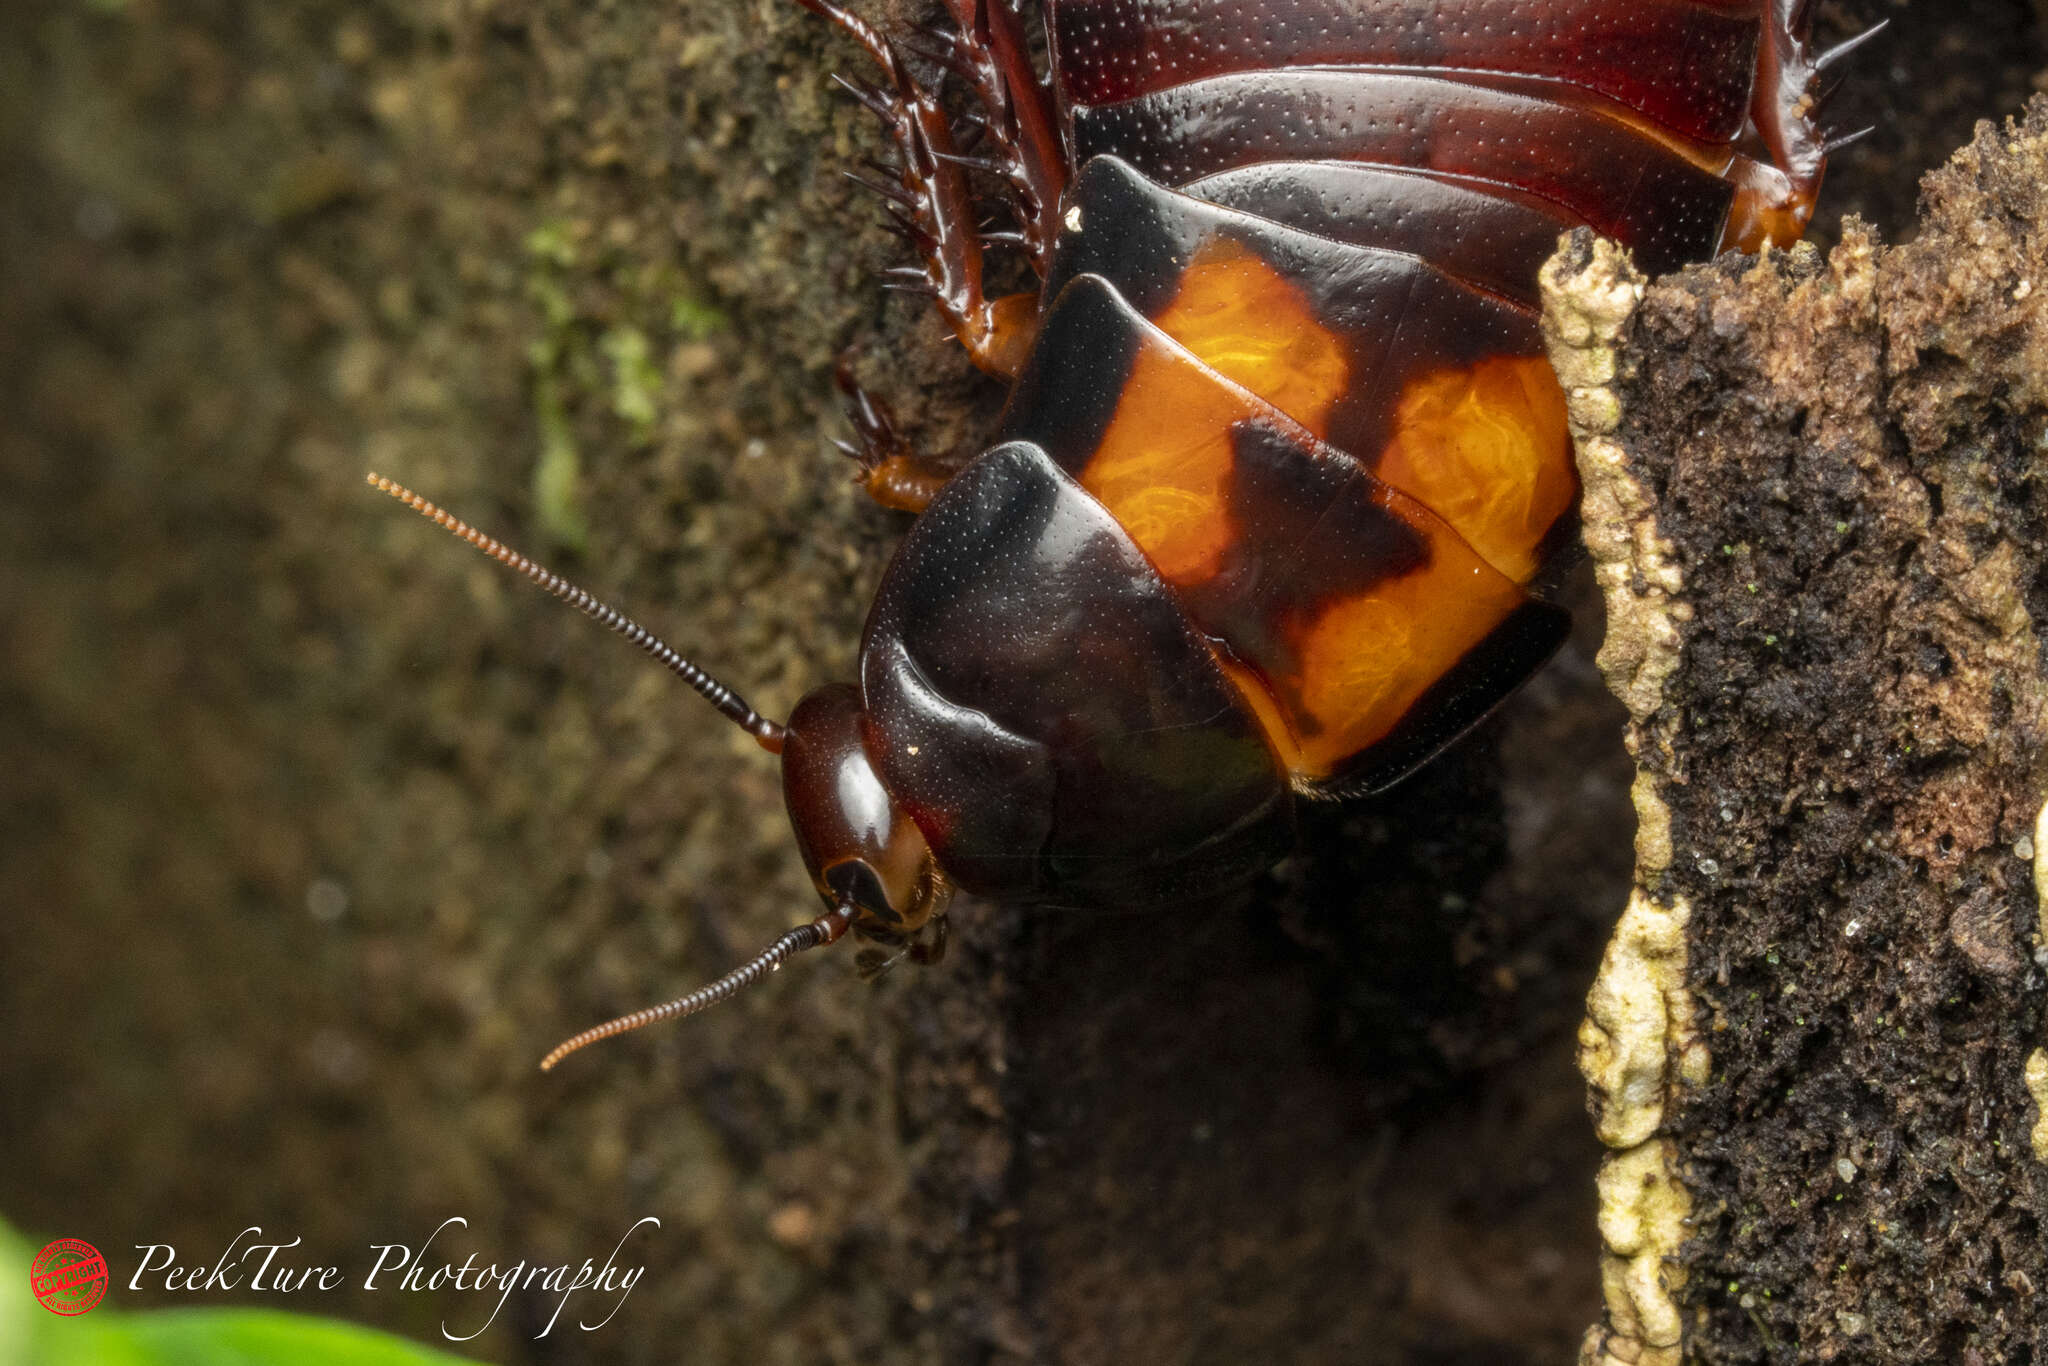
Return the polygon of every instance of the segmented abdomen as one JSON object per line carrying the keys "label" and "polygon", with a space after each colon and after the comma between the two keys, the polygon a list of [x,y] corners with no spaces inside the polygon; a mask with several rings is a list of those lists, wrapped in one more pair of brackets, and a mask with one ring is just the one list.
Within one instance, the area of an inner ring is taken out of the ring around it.
{"label": "segmented abdomen", "polygon": [[1762,32],[1760,4],[1662,0],[1454,0],[1429,6],[1318,0],[1048,0],[1056,88],[1077,174],[1047,279],[1044,324],[1005,414],[1002,437],[1037,445],[1109,510],[1165,581],[1256,714],[1298,789],[1336,791],[1385,786],[1471,723],[1557,644],[1566,621],[1525,593],[1559,541],[1576,493],[1562,397],[1540,349],[1535,274],[1564,228],[1583,223],[1628,242],[1652,269],[1710,255],[1720,245]]}

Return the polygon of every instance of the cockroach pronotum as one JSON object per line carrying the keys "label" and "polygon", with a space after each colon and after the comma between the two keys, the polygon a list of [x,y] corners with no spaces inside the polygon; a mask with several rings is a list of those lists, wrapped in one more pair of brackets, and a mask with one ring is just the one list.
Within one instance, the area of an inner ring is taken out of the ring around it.
{"label": "cockroach pronotum", "polygon": [[[947,0],[951,21],[897,42],[834,0],[799,0],[849,34],[879,69],[875,82],[841,82],[881,120],[898,160],[866,179],[918,256],[891,284],[930,295],[975,363],[1012,384],[993,445],[964,462],[921,456],[842,369],[863,483],[881,503],[920,514],[885,573],[861,642],[858,682],[814,690],[778,725],[630,620],[396,485],[371,479],[647,650],[780,759],[795,838],[825,910],[716,983],[568,1039],[541,1066],[602,1037],[708,1007],[802,951],[855,933],[922,961],[935,956],[953,890],[1049,905],[1122,909],[1201,897],[1257,874],[1290,849],[1296,803],[1383,790],[1477,723],[1558,647],[1568,621],[1533,591],[1568,541],[1576,492],[1562,394],[1540,348],[1535,279],[1562,232],[1582,224],[1625,242],[1649,271],[1800,236],[1833,148],[1816,124],[1830,68],[1870,35],[1815,53],[1806,0],[1045,0],[1051,79],[1041,81],[1007,0]],[[1036,294],[987,297],[982,256],[991,245],[1021,250],[1043,283]],[[976,102],[960,130],[911,59]],[[1000,192],[1014,226],[984,232],[976,188]]]}

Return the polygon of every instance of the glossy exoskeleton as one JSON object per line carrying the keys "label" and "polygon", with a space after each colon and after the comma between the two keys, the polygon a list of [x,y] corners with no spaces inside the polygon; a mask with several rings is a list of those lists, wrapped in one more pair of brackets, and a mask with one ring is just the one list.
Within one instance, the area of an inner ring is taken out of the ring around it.
{"label": "glossy exoskeleton", "polygon": [[[1053,905],[1128,908],[1206,895],[1259,872],[1290,848],[1296,803],[1384,789],[1477,722],[1555,650],[1568,621],[1530,591],[1568,538],[1576,490],[1562,395],[1540,348],[1536,278],[1562,232],[1583,224],[1623,241],[1648,270],[1797,238],[1809,217],[1829,147],[1815,127],[1822,72],[1856,43],[1815,55],[1799,0],[1044,0],[1053,79],[1040,82],[1016,18],[1001,0],[948,0],[954,23],[899,45],[833,0],[800,0],[850,33],[881,73],[848,88],[881,118],[899,160],[873,187],[920,258],[897,285],[931,295],[975,362],[1013,385],[993,445],[963,461],[913,452],[881,405],[845,377],[864,483],[884,504],[921,513],[886,573],[862,638],[858,682],[813,692],[781,728],[634,626],[506,551],[498,553],[654,652],[783,759],[790,818],[826,912],[711,987],[580,1035],[554,1052],[716,1001],[798,951],[855,932],[924,953],[953,889]],[[985,297],[981,254],[991,241],[1023,250],[1043,281],[1036,295]],[[969,149],[905,52],[962,82],[979,107]],[[1015,231],[982,232],[976,184],[1007,195]]]}

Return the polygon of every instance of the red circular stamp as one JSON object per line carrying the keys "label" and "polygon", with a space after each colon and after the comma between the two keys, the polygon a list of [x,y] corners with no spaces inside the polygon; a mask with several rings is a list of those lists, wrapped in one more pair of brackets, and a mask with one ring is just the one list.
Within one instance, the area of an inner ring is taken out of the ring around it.
{"label": "red circular stamp", "polygon": [[60,1239],[48,1243],[34,1258],[30,1270],[31,1290],[38,1302],[53,1313],[70,1316],[86,1313],[100,1302],[107,1288],[108,1270],[104,1257],[90,1244],[76,1239]]}

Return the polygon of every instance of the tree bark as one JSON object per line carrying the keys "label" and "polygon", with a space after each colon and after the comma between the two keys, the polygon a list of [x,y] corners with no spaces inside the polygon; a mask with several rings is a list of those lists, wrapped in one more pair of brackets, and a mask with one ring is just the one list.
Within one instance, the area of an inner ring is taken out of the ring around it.
{"label": "tree bark", "polygon": [[2048,608],[2048,314],[2047,310],[2048,103],[2037,100],[2019,125],[1991,126],[1926,182],[1920,235],[1898,248],[1851,221],[1837,247],[1705,265],[1647,285],[1616,249],[1580,234],[1546,272],[1548,330],[1579,440],[1586,536],[1609,611],[1600,667],[1629,710],[1638,826],[1633,895],[1594,986],[1579,1043],[1600,1139],[1611,1149],[1600,1178],[1606,1318],[1584,1344],[1585,1363],[2038,1361],[2048,1349],[2044,1017],[2048,930],[2039,920],[2048,699],[2040,634]]}

